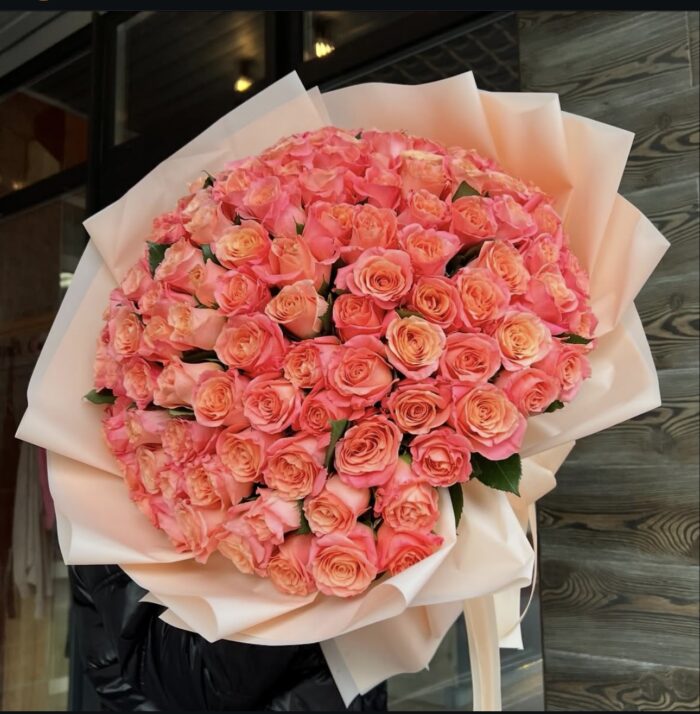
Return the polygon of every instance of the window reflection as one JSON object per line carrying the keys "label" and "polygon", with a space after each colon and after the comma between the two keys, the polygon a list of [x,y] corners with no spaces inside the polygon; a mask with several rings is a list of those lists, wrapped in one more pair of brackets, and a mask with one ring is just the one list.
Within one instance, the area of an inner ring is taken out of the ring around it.
{"label": "window reflection", "polygon": [[90,78],[90,60],[88,54],[83,54],[60,66],[35,81],[0,99],[0,196],[23,189],[27,186],[85,161],[87,153],[87,142]]}

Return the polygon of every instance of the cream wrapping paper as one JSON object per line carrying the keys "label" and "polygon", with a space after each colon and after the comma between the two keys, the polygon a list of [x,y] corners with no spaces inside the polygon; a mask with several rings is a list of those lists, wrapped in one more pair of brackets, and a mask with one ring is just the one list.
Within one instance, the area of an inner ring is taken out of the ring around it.
{"label": "cream wrapping paper", "polygon": [[[296,75],[288,75],[231,112],[158,166],[115,203],[84,222],[91,238],[39,359],[29,387],[28,407],[16,435],[49,450],[50,485],[56,502],[61,550],[67,563],[117,563],[149,593],[147,600],[165,605],[163,620],[213,640],[222,638],[268,645],[320,641],[346,703],[390,675],[423,669],[466,602],[482,606],[488,596],[496,609],[492,634],[505,646],[520,646],[518,592],[531,582],[535,558],[526,533],[534,502],[556,484],[554,475],[576,440],[658,406],[660,402],[656,372],[633,300],[669,245],[640,212],[616,193],[633,137],[628,132],[561,111],[555,94],[493,93],[478,90],[471,72],[445,80],[418,86],[363,84],[322,95],[316,89],[307,92]],[[100,433],[100,410],[81,399],[92,388],[92,363],[103,310],[111,289],[138,258],[153,217],[173,206],[188,182],[206,169],[214,174],[226,161],[254,154],[288,134],[329,124],[351,128],[403,129],[447,144],[474,148],[498,160],[508,172],[535,182],[554,197],[579,260],[590,271],[592,307],[599,319],[599,345],[591,358],[592,374],[575,401],[565,409],[530,420],[525,445],[520,500],[471,481],[464,489],[466,508],[457,533],[449,504],[444,501],[438,529],[446,541],[437,553],[393,578],[384,577],[365,594],[348,601],[317,595],[301,598],[282,596],[266,581],[241,575],[219,556],[203,566],[176,552],[131,503]],[[481,682],[495,687],[492,661]]]}

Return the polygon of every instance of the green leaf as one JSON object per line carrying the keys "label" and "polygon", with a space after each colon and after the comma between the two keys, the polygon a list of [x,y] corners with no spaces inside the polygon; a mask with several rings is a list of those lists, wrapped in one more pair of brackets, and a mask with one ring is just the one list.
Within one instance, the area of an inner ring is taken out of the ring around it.
{"label": "green leaf", "polygon": [[544,413],[550,413],[555,411],[564,407],[566,405],[562,401],[558,400],[554,400],[544,411]]}
{"label": "green leaf", "polygon": [[342,436],[347,428],[349,423],[348,419],[342,419],[338,420],[331,420],[331,432],[330,441],[327,449],[325,461],[325,467],[330,470],[331,466],[333,463],[335,447],[337,442]]}
{"label": "green leaf", "polygon": [[174,417],[195,418],[194,409],[187,407],[180,407],[168,409],[169,415]]}
{"label": "green leaf", "polygon": [[205,189],[210,187],[213,186],[215,179],[209,172],[205,171],[203,172],[206,173],[207,177],[203,184],[203,188]]}
{"label": "green leaf", "polygon": [[295,221],[296,234],[301,236],[304,230],[305,224],[301,223],[301,224]]}
{"label": "green leaf", "polygon": [[241,223],[241,217],[237,214],[236,214],[233,220],[234,225],[240,225]]}
{"label": "green leaf", "polygon": [[323,297],[327,297],[330,291],[330,285],[326,280],[325,278],[324,278],[321,285],[318,290],[317,292]]}
{"label": "green leaf", "polygon": [[405,318],[413,316],[423,318],[422,314],[416,311],[411,310],[404,308],[396,308],[396,312],[400,318]]}
{"label": "green leaf", "polygon": [[225,367],[224,363],[220,361],[215,351],[209,350],[194,349],[183,352],[180,360],[187,363],[193,363],[214,362],[218,363],[223,367]]}
{"label": "green leaf", "polygon": [[410,453],[409,452],[405,452],[401,454],[400,453],[399,458],[410,466],[412,463],[412,458]]}
{"label": "green leaf", "polygon": [[355,135],[355,139],[359,140],[362,139],[362,130]]}
{"label": "green leaf", "polygon": [[333,335],[333,327],[334,327],[332,319],[333,307],[334,298],[332,294],[328,294],[326,298],[327,308],[321,319],[322,327],[320,332],[324,335]]}
{"label": "green leaf", "polygon": [[479,255],[482,246],[484,242],[481,242],[463,249],[450,259],[446,267],[446,276],[451,277],[464,267],[475,258]]}
{"label": "green leaf", "polygon": [[152,242],[148,241],[148,261],[151,274],[154,275],[158,266],[162,261],[164,259],[166,250],[168,249],[169,245]]}
{"label": "green leaf", "polygon": [[98,391],[93,389],[84,396],[85,399],[94,404],[115,404],[116,398],[110,389],[102,389]]}
{"label": "green leaf", "polygon": [[468,196],[480,196],[479,192],[476,190],[465,181],[462,181],[459,185],[457,189],[452,197],[453,202],[460,198]]}
{"label": "green leaf", "polygon": [[306,535],[312,532],[309,524],[304,512],[303,507],[303,500],[298,500],[297,504],[300,516],[300,526],[294,533],[298,535]]}
{"label": "green leaf", "polygon": [[503,460],[493,461],[487,459],[476,452],[472,457],[472,464],[476,478],[487,486],[498,490],[505,491],[520,495],[518,489],[522,471],[520,456],[515,454]]}
{"label": "green leaf", "polygon": [[462,485],[461,483],[456,483],[448,488],[454,514],[456,527],[459,526],[464,504],[464,497]]}
{"label": "green leaf", "polygon": [[573,333],[563,333],[556,336],[564,342],[571,344],[588,344],[593,340]]}
{"label": "green leaf", "polygon": [[217,265],[222,266],[212,249],[210,244],[202,244],[201,249],[205,263],[210,260],[214,262]]}

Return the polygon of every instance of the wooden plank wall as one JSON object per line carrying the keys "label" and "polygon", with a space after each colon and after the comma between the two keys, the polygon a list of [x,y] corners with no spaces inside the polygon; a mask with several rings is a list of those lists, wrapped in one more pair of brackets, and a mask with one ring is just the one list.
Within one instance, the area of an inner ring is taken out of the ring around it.
{"label": "wooden plank wall", "polygon": [[617,710],[698,709],[698,311],[698,12],[521,12],[519,18],[522,90],[559,92],[562,108],[631,130],[637,135],[620,191],[651,218],[669,240],[672,247],[637,300],[659,373],[663,403],[657,410],[580,442],[560,473],[558,489],[543,499],[540,509],[542,598],[546,699],[549,709]]}

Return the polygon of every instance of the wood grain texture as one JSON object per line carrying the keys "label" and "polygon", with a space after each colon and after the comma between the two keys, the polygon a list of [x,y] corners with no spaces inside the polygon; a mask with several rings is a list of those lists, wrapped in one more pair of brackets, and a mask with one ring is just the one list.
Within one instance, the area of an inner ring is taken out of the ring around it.
{"label": "wood grain texture", "polygon": [[546,702],[549,709],[618,710],[692,710],[698,708],[698,572],[700,525],[698,510],[698,383],[700,306],[698,252],[698,13],[672,12],[519,12],[523,90],[559,92],[562,108],[634,131],[635,139],[620,191],[649,217],[672,244],[670,250],[636,300],[659,374],[662,405],[657,409],[579,442],[559,474],[558,487],[541,501],[539,516]]}
{"label": "wood grain texture", "polygon": [[559,650],[548,650],[544,666],[557,673],[548,680],[548,709],[552,710],[639,711],[698,711],[699,703],[697,671],[687,667],[674,667],[574,654]]}

